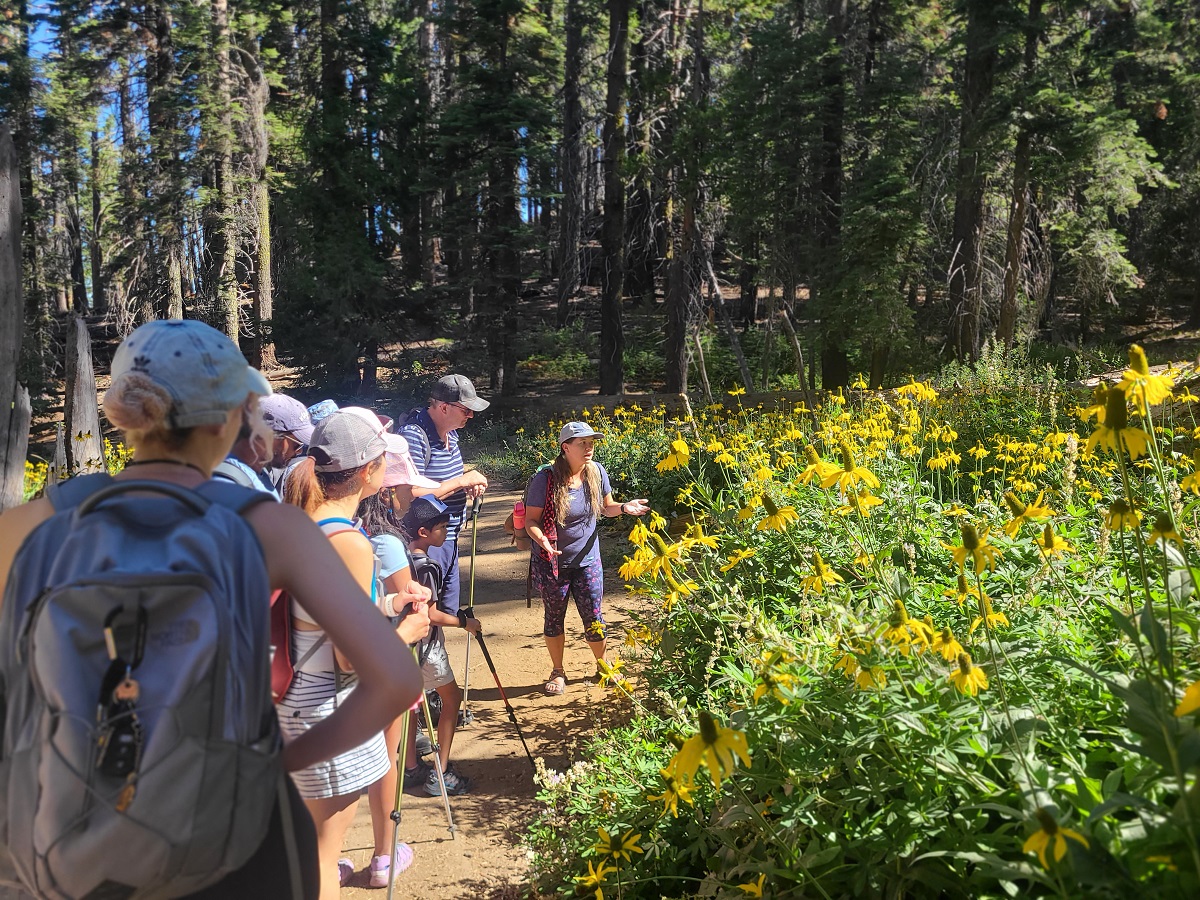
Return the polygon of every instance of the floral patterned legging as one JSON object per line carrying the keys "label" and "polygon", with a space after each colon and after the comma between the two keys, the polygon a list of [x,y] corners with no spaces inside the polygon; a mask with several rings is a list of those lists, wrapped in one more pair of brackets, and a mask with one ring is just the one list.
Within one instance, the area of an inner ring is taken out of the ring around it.
{"label": "floral patterned legging", "polygon": [[599,559],[580,567],[560,570],[556,578],[551,563],[535,553],[532,560],[532,583],[541,596],[544,606],[544,636],[549,637],[563,636],[568,599],[572,594],[582,620],[587,642],[599,642],[605,640],[605,625],[601,608],[604,590],[603,567]]}

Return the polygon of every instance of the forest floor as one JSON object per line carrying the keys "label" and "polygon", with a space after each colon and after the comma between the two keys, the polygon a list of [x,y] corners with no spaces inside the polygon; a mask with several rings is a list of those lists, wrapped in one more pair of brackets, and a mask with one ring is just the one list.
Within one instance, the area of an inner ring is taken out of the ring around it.
{"label": "forest floor", "polygon": [[[527,891],[528,859],[520,842],[537,813],[532,767],[507,715],[491,674],[477,645],[472,647],[469,677],[469,704],[474,722],[456,733],[452,755],[455,767],[471,779],[471,793],[451,798],[451,810],[458,830],[455,840],[449,837],[443,803],[419,787],[404,792],[400,837],[415,850],[412,868],[397,876],[396,886],[403,896],[417,900],[455,898],[517,898]],[[475,561],[475,601],[488,649],[531,752],[550,768],[564,769],[578,758],[579,748],[594,729],[608,727],[615,712],[609,708],[604,690],[590,680],[595,668],[574,611],[568,611],[565,665],[570,683],[564,696],[547,697],[542,690],[551,665],[542,640],[542,605],[535,597],[532,609],[526,607],[527,554],[511,546],[502,525],[519,491],[490,490],[481,509]],[[379,892],[366,887],[373,842],[370,812],[364,795],[343,847],[358,869],[352,883],[341,891],[343,899],[378,897]],[[605,611],[609,624],[622,622],[637,600],[623,591],[611,565]],[[464,680],[466,641],[461,634],[452,631],[446,644],[460,687]],[[467,598],[471,561],[471,537],[468,528],[460,538],[464,604]]]}

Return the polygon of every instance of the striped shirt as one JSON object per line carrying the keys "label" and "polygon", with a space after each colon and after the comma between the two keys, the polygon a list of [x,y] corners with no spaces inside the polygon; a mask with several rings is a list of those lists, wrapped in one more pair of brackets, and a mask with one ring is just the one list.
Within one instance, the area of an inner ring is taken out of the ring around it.
{"label": "striped shirt", "polygon": [[[426,408],[422,409],[411,421],[400,429],[400,434],[407,439],[417,472],[433,481],[444,482],[462,475],[464,471],[462,457],[459,450],[457,431],[450,431],[444,444]],[[462,526],[467,499],[465,492],[461,490],[440,499],[448,507],[451,517],[447,532],[447,543],[454,543]],[[428,457],[423,449],[429,447]]]}

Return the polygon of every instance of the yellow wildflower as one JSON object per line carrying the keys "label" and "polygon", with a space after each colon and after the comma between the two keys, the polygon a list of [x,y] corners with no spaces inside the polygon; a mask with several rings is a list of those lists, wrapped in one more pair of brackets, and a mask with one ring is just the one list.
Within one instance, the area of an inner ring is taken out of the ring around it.
{"label": "yellow wildflower", "polygon": [[861,690],[868,690],[874,688],[881,689],[885,687],[887,683],[887,675],[881,667],[876,666],[868,669],[864,668],[859,671],[856,680],[856,687]]}
{"label": "yellow wildflower", "polygon": [[1200,448],[1193,451],[1192,461],[1193,463],[1193,471],[1188,475],[1184,477],[1180,483],[1180,490],[1200,495]]}
{"label": "yellow wildflower", "polygon": [[1167,374],[1155,375],[1151,374],[1144,350],[1138,344],[1132,344],[1129,350],[1129,367],[1124,373],[1118,387],[1128,395],[1143,416],[1147,414],[1148,406],[1158,405],[1169,397],[1175,381]]}
{"label": "yellow wildflower", "polygon": [[1040,826],[1038,830],[1026,840],[1023,846],[1023,852],[1036,852],[1043,867],[1049,869],[1046,853],[1047,849],[1052,848],[1054,861],[1061,861],[1067,850],[1066,839],[1074,840],[1086,848],[1090,846],[1088,840],[1076,831],[1060,826],[1048,810],[1040,807],[1035,814]]}
{"label": "yellow wildflower", "polygon": [[995,611],[992,605],[991,599],[985,596],[983,600],[984,611],[985,615],[975,618],[969,629],[969,634],[973,634],[980,624],[985,622],[989,628],[999,627],[1003,626],[1007,627],[1010,623],[1004,613]]}
{"label": "yellow wildflower", "polygon": [[810,592],[821,595],[826,587],[843,581],[842,577],[835,571],[826,565],[818,550],[813,553],[813,574],[802,579],[801,585],[806,593]]}
{"label": "yellow wildflower", "polygon": [[1122,531],[1132,528],[1136,529],[1140,525],[1142,518],[1141,512],[1134,508],[1125,499],[1116,499],[1110,506],[1105,516],[1105,524],[1111,531]]}
{"label": "yellow wildflower", "polygon": [[1156,517],[1148,542],[1153,545],[1159,540],[1172,541],[1182,549],[1183,545],[1183,540],[1177,530],[1170,513],[1161,511]]}
{"label": "yellow wildflower", "polygon": [[1073,552],[1073,548],[1066,540],[1059,537],[1055,534],[1051,523],[1048,522],[1040,536],[1036,536],[1032,541],[1041,553],[1047,556],[1056,556],[1062,553]]}
{"label": "yellow wildflower", "polygon": [[972,696],[976,695],[979,690],[984,690],[988,688],[988,678],[981,668],[973,665],[970,655],[965,652],[960,652],[957,657],[957,668],[947,677],[961,693]]}
{"label": "yellow wildflower", "polygon": [[1105,396],[1104,410],[1096,429],[1089,438],[1085,446],[1085,453],[1091,453],[1097,445],[1102,449],[1108,449],[1116,456],[1124,450],[1128,452],[1131,459],[1136,459],[1146,454],[1150,436],[1141,429],[1129,426],[1125,392],[1118,386],[1107,389]]}
{"label": "yellow wildflower", "polygon": [[628,862],[632,862],[632,853],[644,853],[644,850],[637,846],[637,842],[641,835],[630,830],[621,835],[614,831],[611,835],[606,829],[600,827],[598,831],[599,840],[593,848],[597,853],[608,856],[618,860],[624,859]]}
{"label": "yellow wildflower", "polygon": [[747,896],[759,898],[763,898],[763,887],[765,882],[766,874],[762,873],[756,881],[739,884],[738,886]]}
{"label": "yellow wildflower", "polygon": [[771,530],[782,532],[786,530],[789,524],[799,520],[799,515],[793,506],[778,507],[768,495],[764,494],[761,499],[767,516],[756,524],[756,529],[760,531]]}
{"label": "yellow wildflower", "polygon": [[740,758],[745,765],[749,766],[751,761],[745,733],[740,731],[719,725],[707,711],[701,710],[699,714],[699,732],[687,740],[672,760],[672,769],[678,776],[692,781],[702,761],[707,767],[714,787],[719,788],[722,780],[732,774],[736,766],[736,760]]}
{"label": "yellow wildflower", "polygon": [[661,800],[664,804],[663,816],[670,812],[673,818],[678,818],[678,802],[682,800],[690,805],[694,804],[691,795],[692,786],[690,781],[676,777],[672,767],[660,769],[665,785],[663,792],[658,795],[650,795],[646,798],[652,801]]}
{"label": "yellow wildflower", "polygon": [[1014,517],[1004,526],[1004,531],[1010,538],[1014,538],[1024,523],[1036,519],[1045,518],[1055,515],[1054,510],[1042,505],[1044,491],[1039,493],[1037,499],[1032,503],[1027,505],[1021,502],[1011,490],[1004,493],[1004,499]]}
{"label": "yellow wildflower", "polygon": [[671,453],[656,465],[656,469],[660,473],[688,466],[690,455],[690,448],[680,435],[671,444]]}
{"label": "yellow wildflower", "polygon": [[644,547],[649,537],[649,531],[643,522],[639,519],[634,526],[628,536],[630,542],[639,547]]}
{"label": "yellow wildflower", "polygon": [[836,466],[821,459],[815,448],[810,445],[805,448],[805,452],[807,465],[798,477],[798,482],[808,485],[814,481],[821,482],[830,475],[838,471]]}
{"label": "yellow wildflower", "polygon": [[952,662],[956,660],[959,654],[963,652],[963,647],[954,636],[951,630],[948,626],[942,629],[933,640],[932,649],[941,655],[945,661]]}
{"label": "yellow wildflower", "polygon": [[595,888],[595,900],[603,900],[603,892],[602,887],[606,882],[607,875],[618,870],[615,866],[611,866],[602,861],[597,869],[593,862],[587,861],[588,874],[584,876],[577,876],[576,881],[580,887],[590,889]]}
{"label": "yellow wildflower", "polygon": [[597,658],[596,663],[600,676],[599,685],[603,687],[611,683],[623,680],[620,673],[624,666],[624,661],[618,658],[616,662],[611,664],[602,658]]}
{"label": "yellow wildflower", "polygon": [[736,551],[728,557],[727,562],[720,567],[720,571],[724,572],[728,572],[741,562],[752,557],[756,554],[756,550],[743,548]]}
{"label": "yellow wildflower", "polygon": [[1186,688],[1183,698],[1177,706],[1174,713],[1175,717],[1181,717],[1189,714],[1200,708],[1200,681],[1196,681]]}
{"label": "yellow wildflower", "polygon": [[828,488],[837,485],[842,491],[848,493],[860,483],[870,488],[878,488],[880,483],[876,477],[867,469],[857,464],[852,448],[845,440],[839,443],[840,454],[842,459],[842,469],[836,469],[822,480],[821,487]]}
{"label": "yellow wildflower", "polygon": [[957,547],[949,544],[942,544],[945,548],[951,550],[953,557],[961,572],[964,568],[966,560],[971,559],[977,573],[986,565],[989,570],[994,570],[999,552],[987,542],[989,528],[984,528],[980,534],[973,525],[966,523],[960,525],[960,532],[963,544]]}

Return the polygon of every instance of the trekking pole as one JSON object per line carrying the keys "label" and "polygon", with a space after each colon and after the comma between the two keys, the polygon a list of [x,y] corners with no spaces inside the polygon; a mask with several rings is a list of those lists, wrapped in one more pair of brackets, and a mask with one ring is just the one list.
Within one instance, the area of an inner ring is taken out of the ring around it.
{"label": "trekking pole", "polygon": [[397,783],[393,809],[389,816],[393,825],[390,849],[391,853],[388,880],[387,900],[393,900],[396,871],[396,851],[398,846],[405,772],[406,768],[406,756],[410,717],[412,713],[411,709],[404,713],[401,725],[400,741],[396,751]]}
{"label": "trekking pole", "polygon": [[[447,821],[447,826],[452,839],[456,839],[457,828],[453,820],[444,778],[444,774],[440,756],[440,748],[433,722],[428,697],[424,690],[421,695],[426,724],[429,732],[431,747],[433,752],[435,769],[439,786],[441,790]],[[414,658],[420,667],[417,648],[415,645],[412,650]]]}
{"label": "trekking pole", "polygon": [[531,764],[536,771],[536,764],[527,744],[516,717],[514,709],[508,699],[498,676],[496,668],[488,650],[481,631],[477,637],[479,645],[495,681],[498,691],[503,702],[509,718],[513,725]]}
{"label": "trekking pole", "polygon": [[[473,610],[474,604],[475,572],[475,563],[477,540],[477,522],[479,513],[483,500],[482,494],[473,499],[471,511],[472,528],[471,559],[469,578],[469,600],[467,610],[468,617],[474,618]],[[469,689],[471,642],[472,633],[468,631],[466,653],[463,702],[459,713],[457,725],[461,727],[468,725],[473,721],[473,715],[469,709]]]}

